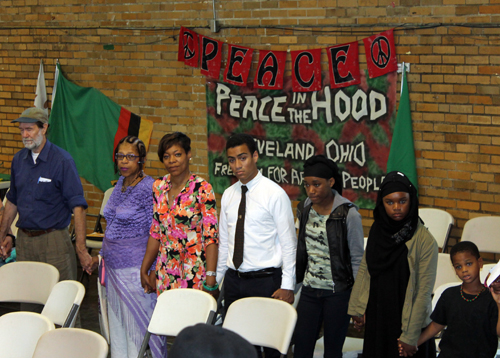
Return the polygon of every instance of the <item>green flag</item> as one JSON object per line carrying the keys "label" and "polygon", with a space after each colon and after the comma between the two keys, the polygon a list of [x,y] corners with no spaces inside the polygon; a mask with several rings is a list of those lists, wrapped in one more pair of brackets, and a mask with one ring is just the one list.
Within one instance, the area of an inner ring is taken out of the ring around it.
{"label": "green flag", "polygon": [[387,166],[387,172],[396,171],[403,172],[410,180],[414,185],[418,193],[418,182],[415,157],[412,124],[408,89],[405,68],[403,62],[402,80],[400,100],[390,150]]}
{"label": "green flag", "polygon": [[96,89],[91,87],[81,87],[69,81],[60,72],[60,66],[58,63],[56,67],[57,89],[49,119],[50,127],[48,137],[50,141],[69,152],[75,161],[79,175],[103,191],[111,187],[111,182],[119,177],[114,171],[113,155],[115,147],[120,139],[128,135],[133,135],[141,138],[147,147],[149,143],[153,125],[151,121],[142,119],[114,102]]}

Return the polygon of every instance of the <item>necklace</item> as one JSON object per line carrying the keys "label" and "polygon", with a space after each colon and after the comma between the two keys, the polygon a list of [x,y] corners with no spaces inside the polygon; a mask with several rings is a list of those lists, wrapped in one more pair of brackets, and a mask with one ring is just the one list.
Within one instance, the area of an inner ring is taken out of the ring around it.
{"label": "necklace", "polygon": [[180,188],[176,188],[175,190],[171,190],[173,189],[173,185],[171,180],[170,183],[170,187],[168,191],[168,196],[169,206],[171,206],[174,204],[174,200],[179,194],[186,186],[186,184],[189,180],[192,174],[190,171],[189,171],[185,181],[183,185],[179,185]]}
{"label": "necklace", "polygon": [[474,298],[470,299],[465,298],[463,294],[463,285],[461,285],[460,288],[460,292],[462,299],[463,299],[467,302],[471,302],[475,301],[484,290],[484,287],[482,287],[480,291]]}
{"label": "necklace", "polygon": [[125,184],[125,179],[123,182],[122,186],[121,191],[124,192],[126,191],[128,187],[137,185],[138,184],[141,179],[142,181],[143,176],[143,172],[141,171],[139,171],[139,172],[130,184],[128,185]]}

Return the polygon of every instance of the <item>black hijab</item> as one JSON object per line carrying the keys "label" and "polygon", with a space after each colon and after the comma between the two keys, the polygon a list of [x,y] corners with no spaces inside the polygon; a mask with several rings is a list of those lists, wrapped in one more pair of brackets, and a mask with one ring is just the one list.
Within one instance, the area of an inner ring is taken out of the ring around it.
{"label": "black hijab", "polygon": [[[411,239],[417,227],[418,221],[418,198],[416,189],[407,177],[401,172],[394,171],[387,174],[380,187],[377,198],[376,206],[374,210],[374,217],[375,221],[370,230],[366,251],[366,258],[369,269],[370,275],[375,275],[392,267],[396,259],[404,252],[408,252],[405,243]],[[384,197],[395,192],[405,192],[410,194],[410,209],[407,216],[402,221],[396,221],[392,219],[387,215],[383,202]]]}
{"label": "black hijab", "polygon": [[[410,270],[408,262],[408,249],[405,243],[413,238],[418,222],[418,200],[415,188],[404,174],[400,172],[390,172],[385,178],[380,187],[374,212],[375,220],[370,230],[366,251],[366,260],[370,277],[370,290],[366,313],[364,352],[371,352],[370,357],[382,357],[386,358],[399,357],[397,341],[401,334],[402,313],[410,275]],[[384,197],[395,192],[405,192],[410,194],[410,209],[406,217],[399,221],[392,220],[386,213],[383,202]]]}

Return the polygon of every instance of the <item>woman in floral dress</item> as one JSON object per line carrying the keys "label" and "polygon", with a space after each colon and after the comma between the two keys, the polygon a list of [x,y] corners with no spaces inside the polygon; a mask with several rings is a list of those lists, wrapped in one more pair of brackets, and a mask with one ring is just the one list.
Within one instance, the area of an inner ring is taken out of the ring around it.
{"label": "woman in floral dress", "polygon": [[[156,291],[158,295],[166,290],[176,288],[189,288],[202,289],[216,296],[218,291],[215,275],[217,263],[218,241],[218,232],[216,202],[212,187],[209,183],[202,178],[190,172],[189,165],[191,158],[190,138],[178,131],[163,137],[159,144],[158,154],[169,174],[155,181],[153,185],[153,196],[154,202],[153,217],[148,244],[141,269],[141,284],[147,293]],[[157,256],[155,284],[148,271]]]}

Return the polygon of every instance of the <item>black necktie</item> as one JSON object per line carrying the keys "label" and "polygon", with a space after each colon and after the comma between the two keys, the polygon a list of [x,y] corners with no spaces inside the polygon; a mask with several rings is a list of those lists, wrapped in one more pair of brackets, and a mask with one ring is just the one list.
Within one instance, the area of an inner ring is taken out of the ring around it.
{"label": "black necktie", "polygon": [[235,240],[233,258],[233,262],[235,266],[235,270],[239,268],[243,261],[244,241],[244,223],[245,219],[246,199],[246,193],[248,189],[245,185],[242,185],[241,190],[241,198],[239,207],[238,212],[238,216],[235,233]]}

